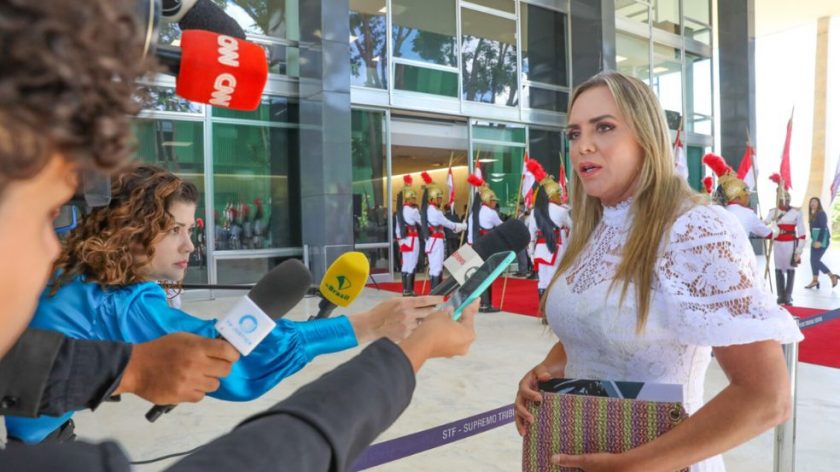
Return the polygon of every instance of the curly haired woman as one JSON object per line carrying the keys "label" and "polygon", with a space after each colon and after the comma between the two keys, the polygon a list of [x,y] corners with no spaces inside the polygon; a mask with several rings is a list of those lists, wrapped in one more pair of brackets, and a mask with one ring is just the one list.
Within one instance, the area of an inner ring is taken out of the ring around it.
{"label": "curly haired woman", "polygon": [[[69,237],[55,265],[55,276],[41,297],[31,327],[60,331],[73,338],[115,340],[134,343],[147,341],[175,332],[189,332],[216,338],[215,321],[200,319],[168,305],[165,291],[156,281],[182,281],[188,265],[188,256],[194,249],[191,239],[198,196],[197,187],[156,166],[141,165],[131,167],[114,177],[110,206],[95,209]],[[339,351],[385,336],[398,341],[408,335],[420,319],[433,311],[433,305],[442,302],[442,296],[386,300],[370,310],[350,317],[341,316],[304,323],[280,320],[270,335],[249,355],[239,360],[210,396],[225,400],[244,401],[258,397],[300,369],[317,355]],[[39,443],[70,420],[72,412],[60,417],[43,416],[35,419],[6,417],[8,436],[26,443]]]}

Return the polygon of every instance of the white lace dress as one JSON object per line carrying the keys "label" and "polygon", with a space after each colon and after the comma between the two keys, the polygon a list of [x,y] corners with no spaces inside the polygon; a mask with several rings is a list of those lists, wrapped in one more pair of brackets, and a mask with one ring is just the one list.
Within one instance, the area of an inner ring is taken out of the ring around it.
{"label": "white lace dress", "polygon": [[[631,283],[623,304],[619,304],[621,283],[608,293],[608,289],[621,258],[622,250],[628,236],[632,217],[630,201],[604,209],[604,214],[581,257],[553,286],[547,300],[547,316],[550,326],[563,344],[567,355],[566,377],[683,384],[687,410],[691,415],[703,405],[703,385],[713,346],[725,346],[772,339],[785,343],[801,340],[803,336],[789,313],[776,305],[775,298],[766,287],[757,267],[752,249],[738,221],[721,207],[700,205],[689,209],[677,219],[664,243],[655,266],[654,288],[646,328],[640,336],[635,333],[636,319],[635,289]],[[692,466],[691,471],[725,471],[722,458],[717,456]]]}

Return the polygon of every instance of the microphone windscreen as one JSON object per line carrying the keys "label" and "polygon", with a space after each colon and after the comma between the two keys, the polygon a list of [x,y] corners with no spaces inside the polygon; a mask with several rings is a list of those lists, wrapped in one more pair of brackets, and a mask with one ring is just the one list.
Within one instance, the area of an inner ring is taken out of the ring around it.
{"label": "microphone windscreen", "polygon": [[252,111],[258,107],[268,78],[268,64],[265,50],[259,45],[229,36],[201,30],[187,30],[182,33],[180,67],[176,82],[176,93],[180,96],[192,101],[243,111]]}
{"label": "microphone windscreen", "polygon": [[510,251],[516,253],[526,248],[530,240],[530,234],[527,227],[523,222],[516,219],[510,219],[505,222],[478,239],[473,248],[482,259],[486,260],[492,255],[499,252]]}
{"label": "microphone windscreen", "polygon": [[368,259],[362,252],[346,252],[337,258],[330,266],[324,276],[320,285],[321,295],[330,302],[338,306],[346,307],[360,294],[368,279],[370,268]]}
{"label": "microphone windscreen", "polygon": [[190,8],[178,22],[179,26],[182,30],[204,30],[241,39],[246,39],[245,32],[236,21],[210,0],[197,0],[194,5]]}
{"label": "microphone windscreen", "polygon": [[280,319],[291,310],[306,294],[312,282],[310,272],[303,263],[296,259],[290,259],[281,263],[262,277],[248,293],[248,297],[265,313],[273,319]]}

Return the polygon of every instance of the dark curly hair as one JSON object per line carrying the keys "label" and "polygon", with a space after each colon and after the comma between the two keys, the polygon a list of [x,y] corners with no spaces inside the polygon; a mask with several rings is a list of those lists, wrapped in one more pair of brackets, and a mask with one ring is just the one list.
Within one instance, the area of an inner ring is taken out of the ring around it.
{"label": "dark curly hair", "polygon": [[108,206],[95,208],[68,237],[54,267],[61,274],[52,286],[52,293],[77,276],[82,275],[90,282],[95,282],[104,287],[124,285],[144,281],[140,270],[150,262],[154,254],[154,244],[159,237],[174,226],[174,219],[168,211],[173,202],[198,203],[198,191],[196,186],[157,166],[133,164],[114,175],[112,186],[112,200]]}
{"label": "dark curly hair", "polygon": [[133,152],[130,119],[139,109],[140,103],[135,99],[136,79],[153,68],[153,60],[144,57],[145,31],[135,13],[134,0],[1,0],[0,5],[0,142],[0,196],[10,181],[30,178],[39,172],[56,151],[83,168],[95,168],[111,171],[127,160]]}

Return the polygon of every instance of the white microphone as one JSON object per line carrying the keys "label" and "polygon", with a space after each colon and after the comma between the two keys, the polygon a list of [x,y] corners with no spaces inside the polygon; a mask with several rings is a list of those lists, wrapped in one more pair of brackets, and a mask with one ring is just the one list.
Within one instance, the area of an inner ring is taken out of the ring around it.
{"label": "white microphone", "polygon": [[[298,259],[290,259],[278,265],[258,281],[247,295],[243,296],[225,316],[217,321],[215,326],[220,336],[236,348],[243,356],[247,356],[271,331],[276,325],[275,320],[283,317],[306,295],[311,283],[311,273]],[[147,421],[153,422],[163,414],[172,410],[176,405],[155,405],[146,414]]]}

